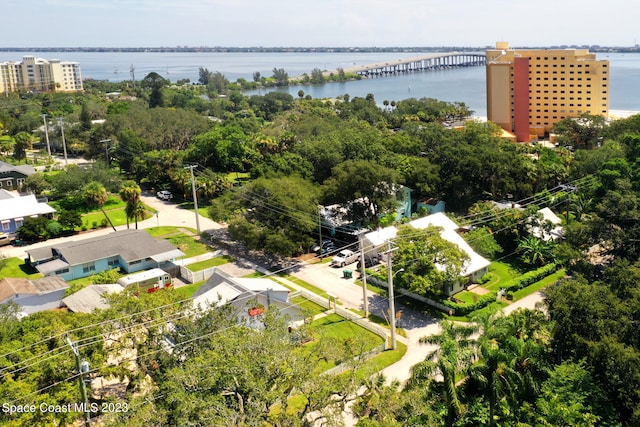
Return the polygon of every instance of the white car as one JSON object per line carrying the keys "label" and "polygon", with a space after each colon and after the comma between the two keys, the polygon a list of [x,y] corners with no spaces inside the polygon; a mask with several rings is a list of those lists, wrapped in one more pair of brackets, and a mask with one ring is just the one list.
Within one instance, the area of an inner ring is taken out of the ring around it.
{"label": "white car", "polygon": [[358,254],[350,250],[342,250],[332,258],[331,265],[336,265],[340,267],[350,264],[358,260]]}
{"label": "white car", "polygon": [[167,201],[171,200],[173,196],[171,192],[164,190],[156,192],[157,198],[161,199],[162,200]]}

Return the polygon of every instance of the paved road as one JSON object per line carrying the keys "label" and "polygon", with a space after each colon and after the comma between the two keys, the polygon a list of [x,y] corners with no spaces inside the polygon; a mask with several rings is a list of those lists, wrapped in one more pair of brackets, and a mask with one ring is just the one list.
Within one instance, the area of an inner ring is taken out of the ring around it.
{"label": "paved road", "polygon": [[[142,195],[141,200],[147,205],[158,211],[158,215],[138,223],[138,228],[147,228],[166,225],[190,227],[196,229],[195,213],[186,209],[182,209],[175,204],[162,201],[151,195],[146,193]],[[26,257],[26,250],[48,246],[65,241],[78,241],[108,234],[113,232],[112,228],[109,227],[83,233],[69,237],[53,239],[21,247],[7,246],[0,248],[0,253],[8,257],[18,257],[22,259]],[[200,227],[203,232],[208,230],[217,229],[221,229],[221,225],[203,216],[199,216]],[[117,230],[127,229],[126,225],[116,227]],[[135,227],[132,223],[130,227]]]}

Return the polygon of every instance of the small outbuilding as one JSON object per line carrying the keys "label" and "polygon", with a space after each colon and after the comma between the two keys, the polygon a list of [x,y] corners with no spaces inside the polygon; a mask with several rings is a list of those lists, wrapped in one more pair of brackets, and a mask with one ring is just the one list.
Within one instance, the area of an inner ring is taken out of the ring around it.
{"label": "small outbuilding", "polygon": [[124,288],[118,284],[100,284],[96,285],[90,285],[71,295],[62,299],[62,303],[72,312],[91,313],[96,310],[109,308],[109,304],[107,302],[105,297],[107,294],[120,293]]}
{"label": "small outbuilding", "polygon": [[4,304],[12,301],[21,306],[21,312],[28,315],[42,311],[61,307],[63,298],[66,290],[69,286],[64,279],[57,277],[45,277],[40,279],[14,278],[6,278],[0,279],[0,303]]}

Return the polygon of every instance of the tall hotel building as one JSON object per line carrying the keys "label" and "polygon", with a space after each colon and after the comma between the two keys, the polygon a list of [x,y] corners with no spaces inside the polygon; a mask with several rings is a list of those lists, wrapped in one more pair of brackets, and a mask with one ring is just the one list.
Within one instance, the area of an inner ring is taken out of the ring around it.
{"label": "tall hotel building", "polygon": [[497,42],[495,50],[486,50],[487,118],[507,131],[514,133],[518,142],[528,142],[535,138],[541,138],[552,129],[555,123],[567,117],[578,117],[585,113],[607,117],[609,112],[609,62],[605,60],[597,60],[594,54],[585,49],[545,49],[541,50],[527,49],[510,50],[508,42]]}
{"label": "tall hotel building", "polygon": [[83,90],[83,86],[81,72],[79,63],[75,62],[62,62],[56,59],[48,60],[31,56],[24,56],[22,62],[6,62],[0,63],[0,93],[16,91],[53,92],[77,92]]}

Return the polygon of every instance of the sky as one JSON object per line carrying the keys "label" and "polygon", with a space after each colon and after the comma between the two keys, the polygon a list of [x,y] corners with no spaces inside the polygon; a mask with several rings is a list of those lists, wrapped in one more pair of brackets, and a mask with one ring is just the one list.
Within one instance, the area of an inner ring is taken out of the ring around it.
{"label": "sky", "polygon": [[3,0],[1,47],[174,47],[178,46],[277,47],[287,46],[306,47],[400,47],[457,46],[481,47],[494,45],[496,41],[505,40],[513,47],[574,45],[632,46],[640,40],[640,28],[637,24],[640,6],[629,0],[471,0],[171,0]]}

